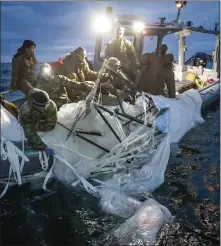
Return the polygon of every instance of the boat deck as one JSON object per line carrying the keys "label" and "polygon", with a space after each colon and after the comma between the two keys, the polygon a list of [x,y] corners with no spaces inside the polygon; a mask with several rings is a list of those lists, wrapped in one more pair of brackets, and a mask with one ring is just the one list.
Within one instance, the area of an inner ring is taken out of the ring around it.
{"label": "boat deck", "polygon": [[190,81],[186,80],[181,80],[183,81],[178,81],[175,83],[176,91],[180,93],[181,93],[189,89],[194,88],[194,84]]}

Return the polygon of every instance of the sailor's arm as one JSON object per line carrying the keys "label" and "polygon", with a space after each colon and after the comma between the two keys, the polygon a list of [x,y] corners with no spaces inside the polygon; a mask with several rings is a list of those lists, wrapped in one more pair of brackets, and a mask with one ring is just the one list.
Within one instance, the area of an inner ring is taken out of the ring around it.
{"label": "sailor's arm", "polygon": [[84,90],[91,89],[94,84],[93,82],[78,82],[73,79],[70,79],[64,76],[60,75],[58,76],[60,77],[58,77],[60,81],[61,86],[65,87],[68,90]]}
{"label": "sailor's arm", "polygon": [[42,141],[40,137],[37,135],[36,130],[36,124],[35,117],[30,110],[30,107],[28,106],[28,102],[25,102],[21,107],[19,111],[19,120],[22,126],[23,126],[24,132],[30,146],[33,148],[40,150],[44,149],[45,145]]}
{"label": "sailor's arm", "polygon": [[36,131],[36,124],[25,124],[23,127],[25,134],[26,137],[30,146],[33,148],[37,149],[38,150],[43,150],[46,146],[39,136],[38,135]]}
{"label": "sailor's arm", "polygon": [[166,78],[165,83],[166,83],[168,92],[169,98],[174,98],[176,97],[175,82],[175,76],[173,70],[172,72],[172,68],[169,72],[168,70],[168,74]]}
{"label": "sailor's arm", "polygon": [[140,63],[137,56],[134,46],[131,42],[128,41],[128,54],[130,58],[132,65],[133,72],[137,72],[135,71],[139,68],[140,64]]}
{"label": "sailor's arm", "polygon": [[57,107],[55,103],[51,100],[50,103],[49,108],[47,110],[47,118],[39,119],[39,121],[36,126],[36,131],[43,132],[45,132],[50,131],[54,129],[56,125],[58,116],[57,115]]}
{"label": "sailor's arm", "polygon": [[15,90],[17,89],[17,82],[19,74],[20,63],[19,62],[18,58],[13,58],[12,61],[12,65],[11,80],[10,89]]}
{"label": "sailor's arm", "polygon": [[91,70],[90,69],[87,63],[85,63],[84,70],[85,76],[85,80],[88,81],[95,81],[97,79],[98,73]]}

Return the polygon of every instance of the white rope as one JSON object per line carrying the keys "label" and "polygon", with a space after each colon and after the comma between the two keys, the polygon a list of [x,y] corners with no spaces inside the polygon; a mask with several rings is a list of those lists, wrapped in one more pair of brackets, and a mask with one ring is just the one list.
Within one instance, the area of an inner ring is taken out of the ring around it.
{"label": "white rope", "polygon": [[44,152],[46,151],[39,151],[39,161],[41,165],[43,170],[46,171],[47,170],[49,165],[48,166],[49,156]]}
{"label": "white rope", "polygon": [[[1,194],[0,198],[2,198],[6,193],[9,186],[9,182],[11,177],[12,172],[13,173],[16,181],[17,181],[18,185],[21,185],[22,183],[21,173],[23,169],[25,160],[26,161],[30,161],[29,160],[25,155],[23,149],[23,152],[19,150],[20,149],[16,146],[1,133],[1,157],[4,161],[8,160],[10,163],[9,173],[8,180],[4,189]],[[20,164],[19,157],[21,157],[21,162]],[[24,146],[24,143],[21,144]]]}
{"label": "white rope", "polygon": [[52,174],[53,170],[55,166],[56,161],[54,157],[53,158],[53,164],[51,168],[45,178],[43,185],[43,189],[47,191],[46,185],[48,181]]}
{"label": "white rope", "polygon": [[[85,189],[91,194],[95,196],[98,196],[98,190],[85,179],[84,178],[83,176],[78,173],[75,169],[68,161],[56,154],[55,153],[54,157],[64,164],[69,167],[72,172],[73,172],[76,177],[82,184]],[[76,185],[74,181],[72,184],[74,186]]]}

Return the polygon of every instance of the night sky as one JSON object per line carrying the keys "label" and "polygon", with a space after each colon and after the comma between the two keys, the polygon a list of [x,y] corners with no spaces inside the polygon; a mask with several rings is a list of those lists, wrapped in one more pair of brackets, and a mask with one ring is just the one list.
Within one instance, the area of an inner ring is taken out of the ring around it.
{"label": "night sky", "polygon": [[[176,18],[177,10],[174,2],[124,2],[108,2],[104,1],[94,2],[1,2],[1,62],[10,62],[17,49],[22,45],[24,39],[31,39],[35,41],[37,45],[36,50],[36,54],[38,61],[43,62],[56,60],[68,53],[73,49],[79,46],[85,47],[88,53],[88,58],[92,60],[95,42],[95,35],[92,29],[91,24],[96,14],[105,13],[107,5],[113,7],[113,12],[117,14],[134,15],[144,16],[149,23],[159,21],[158,17],[166,17],[166,21],[171,21]],[[195,26],[199,26],[203,24],[205,28],[214,28],[214,23],[219,21],[219,1],[214,1],[200,2],[187,2],[186,8],[182,10],[180,18],[185,21],[191,20]],[[187,38],[188,50],[186,56],[188,57],[196,52],[200,51],[207,52],[211,54],[214,47],[215,36],[211,35],[197,34],[196,33]],[[174,34],[165,38],[164,43],[169,44],[169,52],[173,52],[177,59],[177,41]],[[205,17],[207,20],[204,24]]]}

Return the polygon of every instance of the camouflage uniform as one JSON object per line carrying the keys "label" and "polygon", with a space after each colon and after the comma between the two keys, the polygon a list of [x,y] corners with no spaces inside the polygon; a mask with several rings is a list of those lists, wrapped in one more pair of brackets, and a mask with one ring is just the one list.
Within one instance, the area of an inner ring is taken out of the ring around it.
{"label": "camouflage uniform", "polygon": [[169,98],[175,98],[176,96],[175,79],[175,75],[173,69],[173,62],[172,64],[173,59],[174,59],[172,54],[166,54],[164,57],[164,61],[163,59],[162,64],[161,69],[159,75],[162,80],[162,83],[167,85],[167,91]]}
{"label": "camouflage uniform", "polygon": [[28,99],[21,107],[19,113],[19,120],[24,129],[25,135],[28,140],[29,146],[35,149],[41,150],[45,148],[46,146],[42,141],[40,137],[37,134],[37,132],[45,132],[53,130],[55,128],[57,120],[57,108],[55,103],[51,100],[50,99],[49,104],[44,111],[39,111],[34,105],[32,101],[32,94],[37,91],[39,91],[38,89],[34,89],[29,92],[29,93],[27,97]]}
{"label": "camouflage uniform", "polygon": [[164,90],[165,84],[166,84],[168,92],[169,97],[174,98],[175,98],[175,81],[172,61],[168,62],[165,62],[164,59],[173,54],[168,54],[164,55],[162,59],[154,52],[155,53],[150,53],[144,54],[141,58],[141,65],[145,65],[149,66],[147,68],[142,75],[141,78],[140,82],[138,86],[142,91],[153,94],[154,95],[161,95],[166,97],[166,94]]}
{"label": "camouflage uniform", "polygon": [[140,81],[138,85],[138,88],[143,91],[149,93],[147,92],[154,94],[158,94],[158,84],[157,80],[158,74],[160,67],[160,63],[161,59],[160,58],[155,52],[151,53],[147,53],[141,56],[140,62],[141,66],[147,66],[144,70],[140,78]]}
{"label": "camouflage uniform", "polygon": [[66,89],[69,82],[70,84],[70,80],[64,76],[60,75],[54,75],[56,76],[49,78],[51,79],[46,80],[42,77],[37,75],[36,88],[43,90],[47,92],[51,100],[55,102],[58,108],[67,103],[68,103],[69,100],[68,99],[67,91]]}
{"label": "camouflage uniform", "polygon": [[134,80],[134,76],[140,64],[136,54],[135,49],[132,43],[124,38],[114,38],[114,39],[110,41],[107,45],[105,49],[105,56],[106,58],[115,57],[121,62],[122,66],[122,70],[133,80]]}
{"label": "camouflage uniform", "polygon": [[[106,83],[101,83],[100,86],[100,92],[102,95],[102,104],[111,106],[119,104],[118,103],[118,99],[121,101],[125,100],[130,94],[130,90],[132,89],[126,82],[121,79],[118,79],[118,77],[112,80],[112,85],[110,82]],[[118,98],[117,100],[117,96],[118,94]],[[115,90],[114,88],[115,86]]]}
{"label": "camouflage uniform", "polygon": [[0,93],[0,101],[2,106],[9,112],[17,119],[18,119],[18,111],[19,113],[18,109],[15,104],[12,103],[8,101],[3,99],[2,95]]}
{"label": "camouflage uniform", "polygon": [[30,58],[25,55],[27,54],[22,53],[18,53],[13,57],[12,61],[12,65],[11,82],[10,88],[14,90],[18,89],[22,91],[23,91],[23,85],[21,82],[22,79],[24,79],[28,81],[32,86],[35,86],[35,63],[34,58],[30,57]]}
{"label": "camouflage uniform", "polygon": [[85,99],[90,90],[92,89],[93,83],[91,84],[87,82],[83,83],[82,84],[73,80],[69,79],[66,77],[62,75],[55,75],[53,79],[53,76],[50,80],[46,80],[40,76],[37,77],[36,89],[37,88],[46,91],[49,95],[50,99],[55,102],[58,108],[67,103],[70,101],[69,98],[70,96],[71,101],[82,100],[80,99]]}
{"label": "camouflage uniform", "polygon": [[95,81],[96,80],[98,75],[97,72],[90,70],[88,63],[87,64],[86,59],[84,62],[80,63],[75,55],[76,54],[70,53],[64,58],[63,65],[61,69],[60,74],[61,74],[69,78],[78,82],[93,81]]}

